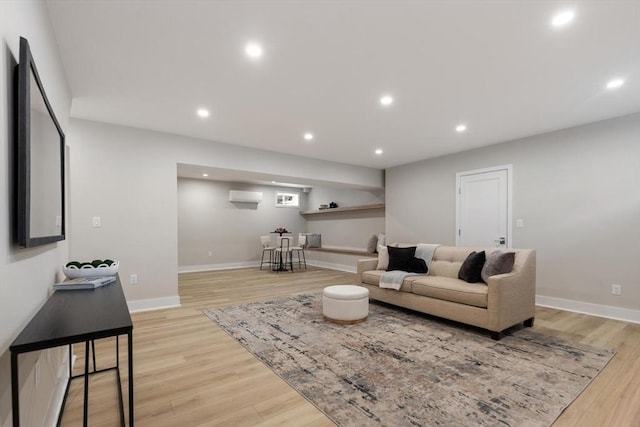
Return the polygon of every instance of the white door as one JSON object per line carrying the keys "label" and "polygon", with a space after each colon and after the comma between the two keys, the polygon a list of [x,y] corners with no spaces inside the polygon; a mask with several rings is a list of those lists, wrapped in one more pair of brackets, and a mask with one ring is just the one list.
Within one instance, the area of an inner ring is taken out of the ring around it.
{"label": "white door", "polygon": [[511,247],[511,185],[511,165],[494,168],[457,173],[457,217],[456,242],[458,246],[485,247]]}

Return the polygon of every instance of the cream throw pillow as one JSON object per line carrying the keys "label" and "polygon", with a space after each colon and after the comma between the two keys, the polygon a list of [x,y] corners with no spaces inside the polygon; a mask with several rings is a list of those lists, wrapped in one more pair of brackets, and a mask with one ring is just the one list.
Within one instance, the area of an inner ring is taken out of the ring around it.
{"label": "cream throw pillow", "polygon": [[378,254],[378,262],[377,269],[380,270],[387,270],[389,262],[389,257],[388,250],[387,246],[379,245],[377,246]]}

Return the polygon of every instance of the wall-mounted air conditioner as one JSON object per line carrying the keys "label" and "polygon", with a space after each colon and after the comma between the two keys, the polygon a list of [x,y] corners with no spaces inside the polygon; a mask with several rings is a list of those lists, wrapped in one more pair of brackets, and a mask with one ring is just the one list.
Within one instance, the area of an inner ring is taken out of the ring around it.
{"label": "wall-mounted air conditioner", "polygon": [[233,202],[256,203],[262,202],[263,194],[262,192],[230,190],[229,193],[229,201]]}

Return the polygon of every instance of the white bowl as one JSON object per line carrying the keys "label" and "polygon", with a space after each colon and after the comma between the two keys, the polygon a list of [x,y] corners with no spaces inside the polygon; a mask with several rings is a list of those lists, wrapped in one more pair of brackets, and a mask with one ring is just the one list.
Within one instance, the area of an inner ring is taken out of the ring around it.
{"label": "white bowl", "polygon": [[98,277],[111,276],[115,275],[118,271],[119,267],[119,261],[115,261],[111,266],[105,266],[107,265],[96,267],[90,266],[86,266],[83,268],[78,268],[74,266],[68,267],[65,266],[63,269],[64,274],[70,279],[80,278],[87,277]]}

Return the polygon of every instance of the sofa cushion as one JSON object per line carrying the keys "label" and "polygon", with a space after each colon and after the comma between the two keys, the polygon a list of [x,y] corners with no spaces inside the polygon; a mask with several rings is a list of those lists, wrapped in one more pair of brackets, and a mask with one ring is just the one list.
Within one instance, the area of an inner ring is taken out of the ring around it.
{"label": "sofa cushion", "polygon": [[462,264],[458,274],[458,278],[466,282],[471,283],[475,283],[482,282],[481,272],[484,266],[486,259],[486,255],[484,250],[479,252],[473,251],[465,260]]}
{"label": "sofa cushion", "polygon": [[[364,271],[362,274],[362,283],[378,287],[381,277],[386,271],[382,270],[372,270],[368,271]],[[411,293],[412,291],[412,281],[418,276],[410,276],[405,278],[399,291]],[[394,289],[393,292],[397,292]]]}
{"label": "sofa cushion", "polygon": [[387,246],[382,245],[378,245],[377,248],[378,255],[378,259],[377,270],[387,270],[389,262],[389,256]]}
{"label": "sofa cushion", "polygon": [[389,262],[387,270],[388,271],[398,270],[403,271],[408,271],[410,263],[415,256],[416,246],[406,248],[388,247],[389,258]]}
{"label": "sofa cushion", "polygon": [[503,252],[496,250],[488,256],[481,273],[482,280],[487,283],[490,276],[508,273],[512,271],[515,259],[515,252]]}
{"label": "sofa cushion", "polygon": [[471,284],[455,278],[439,276],[420,276],[413,279],[412,288],[412,292],[415,294],[462,304],[486,308],[487,304],[488,286],[484,284]]}
{"label": "sofa cushion", "polygon": [[429,275],[436,276],[443,276],[457,279],[462,264],[470,253],[475,250],[483,250],[481,249],[458,247],[451,247],[441,246],[436,249],[431,263]]}

